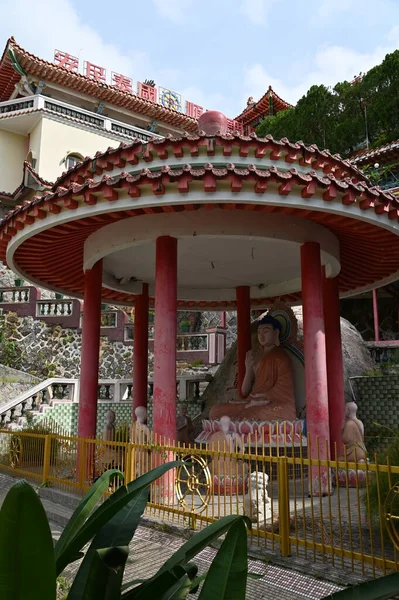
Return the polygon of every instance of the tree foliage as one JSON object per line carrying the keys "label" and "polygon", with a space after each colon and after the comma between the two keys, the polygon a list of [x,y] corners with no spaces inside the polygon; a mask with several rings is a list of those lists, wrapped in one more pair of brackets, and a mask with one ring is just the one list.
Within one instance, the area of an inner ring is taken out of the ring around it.
{"label": "tree foliage", "polygon": [[386,56],[382,63],[373,68],[363,76],[351,83],[346,81],[338,83],[332,89],[321,85],[315,85],[300,99],[295,107],[279,113],[275,116],[265,118],[257,129],[257,135],[262,136],[269,134],[278,139],[285,137],[293,141],[302,140],[307,144],[316,144],[321,148],[329,148],[331,152],[345,156],[366,145],[367,138],[371,147],[376,147],[399,137],[399,49]]}

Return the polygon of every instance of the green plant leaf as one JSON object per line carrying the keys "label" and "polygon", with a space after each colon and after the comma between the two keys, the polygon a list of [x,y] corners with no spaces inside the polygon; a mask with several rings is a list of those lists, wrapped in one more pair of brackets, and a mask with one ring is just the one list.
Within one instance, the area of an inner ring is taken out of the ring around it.
{"label": "green plant leaf", "polygon": [[[85,586],[90,574],[91,566],[95,552],[101,549],[110,549],[116,547],[128,547],[136,529],[146,505],[148,496],[147,487],[143,490],[133,495],[132,499],[109,520],[100,530],[95,536],[76,575],[68,597],[69,600],[81,600],[81,591]],[[127,494],[127,487],[122,487],[114,495],[114,499]],[[123,578],[124,564],[120,566]]]}
{"label": "green plant leaf", "polygon": [[325,600],[329,599],[334,600],[388,600],[399,593],[399,573],[392,573],[381,578],[361,583],[359,585],[342,590],[325,597]]}
{"label": "green plant leaf", "polygon": [[[146,600],[147,597],[157,597],[148,593],[149,591],[167,589],[167,587],[162,588],[162,585],[173,585],[181,576],[180,572],[177,577],[175,574],[177,568],[187,564],[191,559],[212,542],[232,527],[234,523],[241,522],[251,529],[252,524],[248,517],[239,515],[231,515],[222,518],[208,526],[206,529],[200,531],[195,535],[176,551],[174,555],[165,562],[155,575],[146,582],[122,595],[123,600]],[[174,581],[170,578],[174,576]]]}
{"label": "green plant leaf", "polygon": [[76,534],[88,518],[93,511],[97,503],[108,488],[112,478],[116,476],[123,480],[123,475],[119,470],[114,469],[105,471],[92,486],[83,499],[76,508],[57,542],[55,546],[55,553],[56,557],[60,556],[71,540]]}
{"label": "green plant leaf", "polygon": [[187,574],[186,574],[167,590],[160,598],[160,600],[184,600],[188,595],[191,589],[192,582],[191,581]]}
{"label": "green plant leaf", "polygon": [[159,466],[125,486],[121,487],[91,514],[83,525],[73,532],[67,544],[62,547],[60,552],[56,547],[56,563],[57,575],[59,575],[67,565],[74,560],[77,554],[105,524],[131,500],[134,495],[140,492],[169,470],[183,464],[179,461],[174,461]]}
{"label": "green plant leaf", "polygon": [[0,511],[0,597],[9,600],[56,600],[56,576],[55,561],[52,537],[46,514],[37,494],[27,482],[22,480],[13,485],[7,494]]}
{"label": "green plant leaf", "polygon": [[[94,551],[90,557],[90,566],[88,570],[88,576],[79,587],[79,593],[76,597],[80,600],[118,600],[121,596],[121,586],[123,577],[124,569],[129,552],[129,547],[113,547]],[[68,595],[68,600],[70,600],[72,588]]]}
{"label": "green plant leaf", "polygon": [[200,593],[199,600],[245,600],[246,592],[248,564],[247,553],[247,535],[245,525],[243,521],[237,521],[230,528],[222,544],[211,565]]}

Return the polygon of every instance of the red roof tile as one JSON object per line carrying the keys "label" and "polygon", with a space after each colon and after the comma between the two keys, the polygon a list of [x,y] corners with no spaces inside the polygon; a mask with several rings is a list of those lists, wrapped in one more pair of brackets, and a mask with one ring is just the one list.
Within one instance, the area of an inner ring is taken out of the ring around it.
{"label": "red roof tile", "polygon": [[235,120],[241,122],[244,126],[249,125],[255,120],[264,115],[269,116],[269,99],[271,95],[273,106],[273,115],[292,106],[292,105],[281,99],[274,91],[270,85],[267,91],[260,100],[244,109],[240,115],[235,118]]}

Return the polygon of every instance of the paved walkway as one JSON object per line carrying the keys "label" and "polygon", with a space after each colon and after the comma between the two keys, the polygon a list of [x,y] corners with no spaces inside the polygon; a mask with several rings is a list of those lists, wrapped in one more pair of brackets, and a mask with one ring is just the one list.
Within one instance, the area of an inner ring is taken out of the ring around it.
{"label": "paved walkway", "polygon": [[[250,579],[247,588],[247,600],[273,600],[277,598],[281,600],[302,600],[306,598],[312,600],[324,598],[333,592],[342,588],[334,584],[288,569],[259,560],[249,560],[249,571],[263,576],[259,579]],[[175,534],[158,530],[154,528],[140,525],[136,532],[130,548],[130,554],[125,573],[126,581],[139,578],[147,578],[154,574],[163,563],[185,542],[183,538]],[[49,517],[54,538],[60,534],[62,526],[50,520],[55,517],[61,524],[72,512],[67,506],[54,503],[50,499],[42,502]],[[194,559],[201,573],[207,570],[217,551],[211,547],[207,547]],[[0,505],[8,490],[15,480],[7,475],[0,474]],[[67,578],[71,576],[78,566],[77,564],[68,568],[65,574]]]}

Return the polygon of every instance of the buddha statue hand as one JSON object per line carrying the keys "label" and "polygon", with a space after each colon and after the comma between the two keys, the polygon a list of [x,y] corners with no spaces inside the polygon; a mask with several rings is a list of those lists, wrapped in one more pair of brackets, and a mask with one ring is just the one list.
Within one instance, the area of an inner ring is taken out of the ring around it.
{"label": "buddha statue hand", "polygon": [[267,399],[265,395],[265,394],[258,393],[260,394],[253,394],[255,395],[250,394],[247,400],[248,401],[244,408],[249,408],[255,406],[264,406],[270,404],[270,400],[267,400]]}

